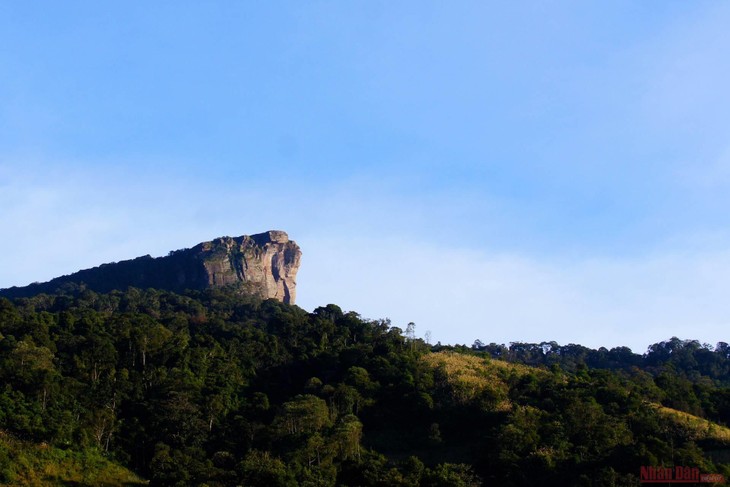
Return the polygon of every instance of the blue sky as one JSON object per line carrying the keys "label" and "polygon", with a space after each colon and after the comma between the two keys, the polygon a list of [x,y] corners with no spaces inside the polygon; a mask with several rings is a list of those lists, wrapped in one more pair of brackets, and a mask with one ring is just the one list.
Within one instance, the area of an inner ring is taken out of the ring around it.
{"label": "blue sky", "polygon": [[389,317],[400,328],[414,320],[421,335],[430,329],[434,342],[455,343],[557,340],[595,346],[629,345],[636,351],[674,335],[708,342],[729,341],[730,229],[730,90],[730,5],[718,2],[154,2],[6,2],[0,6],[0,219],[2,223],[0,287],[45,280],[83,268],[145,254],[158,255],[216,237],[284,228],[304,250],[297,303],[308,310],[332,302],[371,318]]}

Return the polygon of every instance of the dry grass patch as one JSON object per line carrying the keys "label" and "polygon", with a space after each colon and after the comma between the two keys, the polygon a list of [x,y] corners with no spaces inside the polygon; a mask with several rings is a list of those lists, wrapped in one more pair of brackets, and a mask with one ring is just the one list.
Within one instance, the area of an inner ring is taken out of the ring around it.
{"label": "dry grass patch", "polygon": [[730,428],[718,424],[703,418],[678,410],[656,404],[652,404],[657,410],[662,417],[671,421],[675,427],[682,429],[688,438],[694,440],[715,440],[730,445]]}
{"label": "dry grass patch", "polygon": [[511,409],[511,404],[508,398],[509,386],[507,380],[511,374],[524,375],[539,370],[524,365],[512,364],[503,361],[447,351],[423,355],[422,361],[439,372],[444,386],[448,388],[455,401],[465,403],[478,398],[491,405],[492,409],[496,411],[507,411]]}

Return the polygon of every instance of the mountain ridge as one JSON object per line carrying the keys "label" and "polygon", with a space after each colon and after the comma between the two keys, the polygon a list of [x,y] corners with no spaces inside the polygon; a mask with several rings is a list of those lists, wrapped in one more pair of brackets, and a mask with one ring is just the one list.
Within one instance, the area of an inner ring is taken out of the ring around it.
{"label": "mountain ridge", "polygon": [[175,292],[181,292],[187,289],[199,290],[218,287],[235,286],[247,293],[258,295],[264,299],[273,298],[288,304],[294,304],[296,297],[296,278],[301,258],[301,250],[294,240],[290,240],[286,232],[277,229],[257,234],[234,237],[221,237],[197,244],[193,247],[171,251],[168,255],[154,258],[149,255],[101,265],[39,283],[0,289],[0,296],[9,298],[28,297],[43,293],[52,293],[65,286],[76,284],[83,285],[96,292],[108,292],[114,290],[123,290],[129,287],[166,289]]}

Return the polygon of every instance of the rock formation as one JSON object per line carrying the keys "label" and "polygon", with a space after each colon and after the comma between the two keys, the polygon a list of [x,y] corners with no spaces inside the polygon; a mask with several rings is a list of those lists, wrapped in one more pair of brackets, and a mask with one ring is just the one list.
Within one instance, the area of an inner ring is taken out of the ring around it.
{"label": "rock formation", "polygon": [[51,280],[45,283],[36,283],[23,287],[16,287],[0,290],[0,295],[11,298],[32,296],[41,293],[51,293],[69,283],[85,285],[88,289],[102,293],[117,289],[123,290],[128,287],[155,288],[179,292],[189,289],[201,289],[226,286],[239,286],[244,291],[258,294],[263,298],[273,298],[293,305],[296,297],[296,275],[300,264],[301,252],[299,247],[285,232],[274,230],[252,236],[222,237],[209,242],[201,243],[190,249],[172,251],[166,257],[153,258],[149,255],[130,260],[103,265]]}

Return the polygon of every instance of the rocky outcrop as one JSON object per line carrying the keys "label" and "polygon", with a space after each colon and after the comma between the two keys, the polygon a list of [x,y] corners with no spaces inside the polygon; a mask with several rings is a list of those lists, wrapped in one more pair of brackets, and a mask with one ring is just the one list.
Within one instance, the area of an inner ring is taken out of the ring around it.
{"label": "rocky outcrop", "polygon": [[204,266],[205,287],[215,287],[246,283],[260,288],[259,292],[266,298],[274,298],[293,305],[296,297],[296,275],[300,264],[301,252],[299,246],[293,241],[289,240],[288,235],[282,231],[270,231],[262,234],[233,238],[225,237],[201,244],[192,249]]}
{"label": "rocky outcrop", "polygon": [[83,284],[95,292],[107,292],[117,289],[123,290],[128,287],[155,288],[179,292],[189,289],[204,289],[213,287],[236,286],[246,292],[258,294],[263,298],[273,298],[293,305],[296,297],[296,275],[300,264],[301,252],[299,247],[285,232],[274,230],[255,235],[236,237],[221,237],[209,242],[203,242],[192,248],[170,252],[168,256],[153,258],[148,255],[134,259],[100,266],[57,278],[45,283],[36,283],[23,287],[16,287],[0,290],[0,296],[11,297],[26,297],[42,293],[51,293],[68,284]]}

